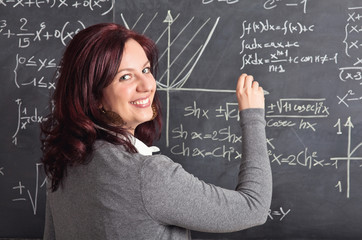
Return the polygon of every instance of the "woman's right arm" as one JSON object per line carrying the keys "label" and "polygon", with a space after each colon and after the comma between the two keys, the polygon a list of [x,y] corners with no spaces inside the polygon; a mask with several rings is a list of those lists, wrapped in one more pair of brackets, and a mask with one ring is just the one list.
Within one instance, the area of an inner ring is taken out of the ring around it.
{"label": "woman's right arm", "polygon": [[241,75],[237,85],[237,94],[240,110],[240,121],[243,139],[242,146],[242,159],[240,165],[239,179],[236,191],[226,189],[205,183],[184,170],[181,165],[176,163],[164,156],[154,156],[146,161],[141,172],[143,198],[145,207],[151,217],[162,224],[174,225],[197,231],[212,232],[228,232],[237,231],[264,223],[267,218],[271,200],[272,184],[270,165],[267,152],[266,144],[264,110],[264,97],[262,88],[249,76]]}

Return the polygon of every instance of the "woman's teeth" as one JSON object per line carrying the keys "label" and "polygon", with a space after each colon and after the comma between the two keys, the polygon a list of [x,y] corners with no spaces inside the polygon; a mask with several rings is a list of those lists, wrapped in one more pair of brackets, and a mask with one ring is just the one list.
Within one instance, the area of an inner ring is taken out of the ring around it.
{"label": "woman's teeth", "polygon": [[149,103],[149,98],[146,99],[134,101],[131,102],[131,104],[138,105],[144,105]]}

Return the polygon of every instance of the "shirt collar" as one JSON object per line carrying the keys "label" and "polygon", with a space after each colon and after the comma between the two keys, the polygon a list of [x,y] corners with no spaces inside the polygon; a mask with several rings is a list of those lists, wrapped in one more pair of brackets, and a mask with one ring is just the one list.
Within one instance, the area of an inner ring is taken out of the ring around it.
{"label": "shirt collar", "polygon": [[155,146],[151,146],[149,147],[141,141],[135,137],[134,136],[130,136],[130,138],[131,140],[138,152],[139,153],[142,155],[149,156],[154,154],[160,151],[160,149],[159,148]]}

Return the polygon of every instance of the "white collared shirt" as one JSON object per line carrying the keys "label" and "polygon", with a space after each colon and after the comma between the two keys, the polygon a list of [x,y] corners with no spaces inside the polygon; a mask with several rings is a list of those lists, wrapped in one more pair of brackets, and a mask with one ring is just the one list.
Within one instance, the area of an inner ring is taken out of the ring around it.
{"label": "white collared shirt", "polygon": [[159,148],[155,146],[151,146],[149,147],[140,140],[133,136],[130,136],[130,139],[137,150],[138,152],[139,153],[143,155],[148,156],[152,155],[154,153],[160,152],[160,150]]}

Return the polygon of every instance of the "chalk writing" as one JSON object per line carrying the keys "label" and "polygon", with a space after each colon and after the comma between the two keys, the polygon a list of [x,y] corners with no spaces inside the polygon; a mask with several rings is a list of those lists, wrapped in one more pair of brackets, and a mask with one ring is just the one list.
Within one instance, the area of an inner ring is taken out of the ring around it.
{"label": "chalk writing", "polygon": [[317,167],[333,166],[332,162],[328,162],[324,159],[322,159],[318,158],[318,154],[317,151],[310,152],[309,148],[305,148],[297,153],[288,155],[280,154],[276,153],[271,150],[268,151],[269,156],[272,164],[276,164],[279,166],[283,165],[294,166],[301,166],[310,169]]}
{"label": "chalk writing", "polygon": [[28,128],[30,124],[35,123],[37,127],[39,125],[38,124],[44,121],[46,121],[46,117],[43,116],[38,113],[38,108],[36,107],[30,110],[28,107],[23,107],[22,105],[23,103],[21,99],[19,99],[15,100],[15,101],[18,107],[17,126],[15,132],[12,137],[12,143],[17,146],[18,140],[18,135],[20,131],[24,131]]}
{"label": "chalk writing", "polygon": [[[348,17],[344,29],[344,38],[342,42],[344,46],[344,53],[352,63],[348,66],[340,67],[339,70],[339,78],[343,83],[348,84],[352,84],[356,83],[362,86],[362,59],[359,57],[362,53],[362,43],[360,41],[362,34],[362,6],[358,6],[354,7],[349,7],[347,11]],[[352,88],[346,92],[337,95],[338,104],[344,106],[348,108],[353,104],[359,104],[362,99],[362,96],[354,90]]]}
{"label": "chalk writing", "polygon": [[32,192],[21,182],[23,181],[18,181],[12,188],[13,191],[14,189],[14,194],[17,196],[12,199],[13,202],[26,201],[30,201],[34,216],[35,215],[37,214],[38,201],[39,189],[45,186],[46,181],[45,177],[41,183],[40,180],[40,173],[42,164],[38,162],[35,166],[36,169],[35,186],[34,192]]}
{"label": "chalk writing", "polygon": [[[291,127],[297,126],[300,130],[310,130],[314,132],[316,131],[316,127],[317,123],[315,122],[311,122],[309,119],[308,121],[304,119],[296,120],[288,120],[274,119],[272,118],[267,120],[266,125],[267,127],[272,128]],[[273,116],[268,116],[271,117]]]}
{"label": "chalk writing", "polygon": [[59,68],[56,63],[56,61],[54,58],[50,59],[46,58],[41,59],[34,56],[28,57],[21,56],[17,53],[15,57],[16,58],[16,62],[14,70],[13,69],[14,75],[14,81],[15,85],[19,88],[22,86],[31,86],[48,89],[55,89],[55,82],[45,79],[45,76],[33,77],[30,81],[24,82],[19,83],[19,73],[20,69],[25,69],[23,70],[27,72],[23,75],[29,75],[29,68],[35,69],[37,73],[43,70],[50,69],[53,73],[55,68]]}
{"label": "chalk writing", "polygon": [[200,140],[209,139],[213,141],[222,142],[236,143],[240,142],[241,144],[241,139],[242,137],[233,133],[232,134],[231,128],[230,126],[216,130],[212,131],[211,133],[203,132],[191,131],[185,130],[183,125],[181,123],[179,126],[171,130],[173,134],[172,138],[176,138],[196,140]]}
{"label": "chalk writing", "polygon": [[202,4],[208,4],[214,2],[223,2],[228,4],[232,4],[237,3],[240,1],[238,0],[215,0],[217,1],[211,0],[202,0]]}
{"label": "chalk writing", "polygon": [[196,101],[194,101],[192,106],[188,106],[184,108],[185,114],[184,112],[184,116],[189,117],[194,117],[198,119],[209,119],[209,117],[224,118],[226,122],[227,121],[231,120],[229,119],[234,119],[238,121],[240,120],[238,107],[238,103],[234,102],[231,103],[227,102],[223,105],[221,105],[215,109],[208,109],[205,107],[200,107],[198,106]]}
{"label": "chalk writing", "polygon": [[15,8],[13,9],[20,8],[30,8],[34,7],[39,8],[72,8],[76,9],[81,8],[91,10],[92,12],[99,9],[101,14],[101,15],[105,15],[109,13],[113,8],[116,0],[82,0],[78,1],[62,0],[26,0],[28,1],[20,0],[0,0],[0,6],[2,7]]}
{"label": "chalk writing", "polygon": [[340,80],[344,82],[351,81],[355,81],[359,83],[360,84],[362,84],[362,67],[346,67],[342,68],[339,68],[340,72],[339,76]]}
{"label": "chalk writing", "polygon": [[338,100],[339,98],[338,104],[342,104],[348,107],[349,107],[349,102],[362,101],[362,96],[356,95],[356,93],[352,90],[348,90],[346,94],[342,97],[341,97],[337,95]]}
{"label": "chalk writing", "polygon": [[[306,13],[307,3],[308,0],[302,0],[298,1],[292,0],[264,0],[263,8],[267,10],[270,10],[275,8],[279,6],[292,7],[296,8],[297,7],[301,7],[303,11],[303,13]],[[229,5],[236,4],[234,3],[239,3],[239,0],[202,0],[202,4],[207,5],[205,4],[218,3],[225,3]]]}
{"label": "chalk writing", "polygon": [[[351,165],[352,161],[362,161],[362,157],[355,157],[353,156],[357,150],[359,150],[362,146],[362,142],[358,144],[352,149],[352,128],[354,128],[351,117],[348,117],[346,121],[343,125],[347,132],[347,156],[343,157],[331,157],[330,160],[335,161],[335,165],[337,169],[339,161],[342,161],[346,163],[346,197],[349,198],[350,196],[350,187],[351,175],[350,177]],[[342,120],[338,119],[337,123],[333,126],[337,128],[337,135],[342,135],[344,131],[345,130],[342,131],[341,121]],[[337,185],[339,189],[341,193],[341,185],[340,181]]]}
{"label": "chalk writing", "polygon": [[349,10],[347,22],[345,26],[345,37],[343,41],[343,42],[345,46],[345,54],[349,57],[351,57],[352,52],[357,53],[354,51],[362,49],[362,42],[360,42],[360,38],[362,33],[362,27],[360,24],[362,21],[361,12],[362,14],[362,7],[352,7],[347,10]]}
{"label": "chalk writing", "polygon": [[285,20],[283,23],[279,24],[270,23],[270,22],[267,18],[266,20],[260,21],[255,21],[249,22],[245,19],[242,23],[242,33],[240,37],[240,38],[244,38],[247,35],[259,33],[260,34],[270,32],[279,32],[284,35],[291,34],[296,34],[300,35],[309,32],[313,32],[315,27],[315,25],[306,25],[298,21],[296,22],[290,22],[289,20]]}
{"label": "chalk writing", "polygon": [[[183,142],[171,146],[170,150],[172,154],[176,155],[180,155],[188,157],[203,157],[201,158],[210,157],[221,158],[225,159],[229,161],[237,159],[240,159],[242,155],[238,149],[242,141],[241,135],[233,133],[231,127],[229,126],[208,132],[204,131],[191,130],[187,128],[181,123],[179,126],[172,129],[172,139],[181,139]],[[203,147],[202,148],[198,147],[188,146],[189,143],[197,144],[205,141],[209,141],[218,143],[216,147],[211,147],[212,143],[209,148]],[[219,142],[226,143],[220,146]],[[225,144],[237,144],[230,146]]]}
{"label": "chalk writing", "polygon": [[[242,63],[240,68],[241,70],[250,65],[253,66],[259,66],[264,65],[268,66],[268,72],[284,73],[286,70],[286,64],[328,64],[326,63],[334,64],[338,64],[338,53],[327,53],[312,55],[300,55],[297,50],[302,46],[302,42],[298,41],[285,39],[285,37],[278,40],[273,39],[273,41],[260,41],[256,36],[265,34],[269,32],[279,32],[285,36],[297,35],[301,35],[315,31],[315,25],[308,25],[301,22],[293,22],[286,20],[282,23],[273,24],[268,19],[261,21],[251,21],[244,20],[242,23],[242,32],[240,37],[241,41],[241,46],[240,55],[242,55],[241,60]],[[261,54],[257,51],[264,49],[268,50],[268,53]],[[254,36],[251,40],[243,39],[250,35]],[[297,54],[292,53],[297,51]]]}
{"label": "chalk writing", "polygon": [[264,7],[265,9],[269,10],[277,7],[281,5],[282,2],[286,7],[302,7],[303,11],[303,13],[306,13],[307,4],[308,0],[293,1],[287,0],[265,0]]}
{"label": "chalk writing", "polygon": [[199,148],[201,147],[192,147],[188,146],[188,144],[184,142],[175,145],[170,147],[170,152],[175,155],[180,155],[184,157],[195,157],[202,158],[209,157],[225,159],[229,161],[234,160],[241,159],[242,155],[238,150],[231,146],[222,145],[214,148],[208,149],[205,147]]}
{"label": "chalk writing", "polygon": [[281,207],[277,210],[273,210],[269,209],[268,216],[271,220],[274,220],[279,219],[279,221],[281,221],[290,213],[291,209],[285,210],[284,211],[283,207]]}
{"label": "chalk writing", "polygon": [[287,98],[285,99],[281,99],[275,103],[268,104],[267,109],[267,118],[273,117],[298,118],[324,118],[329,116],[329,107],[325,105],[326,99],[323,98],[319,99],[295,98]]}
{"label": "chalk writing", "polygon": [[244,39],[241,43],[241,49],[240,54],[241,54],[246,50],[265,49],[269,48],[276,49],[281,49],[296,48],[300,47],[300,45],[298,41],[291,42],[287,41],[283,41],[273,42],[275,41],[263,43],[259,42],[256,38],[253,38],[251,42],[248,42]]}
{"label": "chalk writing", "polygon": [[[80,20],[73,22],[68,21],[64,23],[62,27],[58,29],[50,29],[55,27],[52,25],[47,25],[44,21],[37,25],[29,22],[27,18],[22,18],[18,21],[22,24],[18,29],[18,31],[16,31],[14,26],[10,26],[7,20],[1,20],[0,32],[2,37],[4,37],[7,39],[16,40],[18,43],[18,48],[20,49],[29,48],[32,43],[36,42],[58,40],[66,47],[67,42],[71,40],[76,33],[85,28],[85,25]],[[35,25],[37,28],[31,31],[29,27],[34,28]]]}

